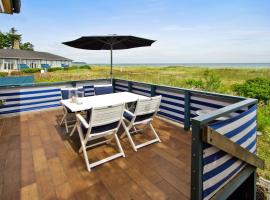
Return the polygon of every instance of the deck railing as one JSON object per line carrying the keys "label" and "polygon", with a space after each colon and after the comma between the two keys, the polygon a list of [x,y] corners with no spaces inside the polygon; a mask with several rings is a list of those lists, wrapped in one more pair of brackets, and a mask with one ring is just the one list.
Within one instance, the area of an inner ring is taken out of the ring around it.
{"label": "deck railing", "polygon": [[[232,195],[244,185],[249,188],[244,190],[243,194],[253,195],[252,200],[255,194],[255,173],[256,167],[262,167],[263,163],[256,156],[256,109],[257,100],[240,97],[174,87],[164,86],[127,80],[113,79],[114,92],[118,92],[127,91],[148,96],[162,95],[162,99],[158,115],[183,125],[184,129],[189,131],[192,126],[192,150],[191,154],[192,158],[191,169],[191,199],[197,199],[226,198]],[[0,87],[0,98],[6,101],[5,105],[0,107],[0,117],[12,115],[17,115],[24,112],[60,107],[59,101],[61,98],[60,88],[65,87],[84,86],[91,93],[93,89],[93,85],[110,83],[110,79],[97,79],[97,80],[50,83],[9,87]],[[214,110],[210,114],[199,116],[195,115],[197,110],[207,110]],[[227,117],[230,119],[217,122],[219,117]],[[224,144],[231,145],[232,150],[228,149]],[[221,126],[228,127],[222,129]]]}
{"label": "deck railing", "polygon": [[162,95],[162,98],[159,115],[184,125],[185,130],[189,130],[191,125],[191,119],[196,116],[196,111],[208,109],[209,110],[216,110],[241,101],[246,99],[242,97],[226,95],[215,93],[206,92],[194,90],[175,87],[165,86],[138,82],[118,79],[114,79],[114,86],[115,92],[127,91],[148,96]]}

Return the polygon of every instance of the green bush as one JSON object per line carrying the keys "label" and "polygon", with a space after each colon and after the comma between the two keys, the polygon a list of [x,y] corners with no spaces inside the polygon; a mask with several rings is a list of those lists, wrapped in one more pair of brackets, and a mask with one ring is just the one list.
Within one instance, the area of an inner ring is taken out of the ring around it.
{"label": "green bush", "polygon": [[207,70],[206,72],[205,70],[204,77],[204,89],[206,89],[208,91],[217,91],[221,86],[221,81],[219,76],[212,73],[211,73]]}
{"label": "green bush", "polygon": [[266,103],[270,98],[270,80],[265,78],[254,78],[256,79],[251,79],[242,84],[235,84],[233,87],[233,91],[234,91],[239,95],[245,96],[246,97],[255,98]]}
{"label": "green bush", "polygon": [[4,77],[8,75],[8,73],[6,72],[0,72],[0,77]]}
{"label": "green bush", "polygon": [[264,105],[260,105],[258,111],[258,130],[262,131],[263,132],[267,132],[267,129],[270,129],[270,103],[268,103]]}
{"label": "green bush", "polygon": [[37,68],[29,68],[27,69],[20,70],[24,73],[35,73],[40,72],[41,69]]}
{"label": "green bush", "polygon": [[185,81],[185,82],[188,86],[198,88],[203,88],[204,86],[204,84],[202,80],[188,79],[186,80]]}
{"label": "green bush", "polygon": [[52,72],[62,70],[62,68],[60,67],[56,67],[52,68],[48,68],[47,70],[48,72]]}
{"label": "green bush", "polygon": [[78,68],[82,69],[91,69],[91,66],[89,65],[83,65]]}

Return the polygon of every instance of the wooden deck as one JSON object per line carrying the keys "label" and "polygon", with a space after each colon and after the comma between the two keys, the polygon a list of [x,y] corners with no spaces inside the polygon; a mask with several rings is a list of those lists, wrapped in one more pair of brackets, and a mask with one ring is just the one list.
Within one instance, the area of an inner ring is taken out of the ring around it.
{"label": "wooden deck", "polygon": [[[158,119],[154,119],[154,126],[161,138],[162,143],[158,143],[139,149],[137,153],[132,150],[126,138],[121,141],[123,147],[126,154],[126,158],[119,158],[103,165],[95,167],[91,173],[87,171],[82,156],[77,153],[79,148],[78,135],[74,134],[73,138],[68,138],[63,128],[58,125],[57,121],[62,113],[62,110],[46,111],[23,115],[18,117],[0,119],[0,200],[19,199],[51,199],[114,199],[118,200],[139,199],[189,199],[190,194],[190,170],[191,136],[181,128]],[[95,149],[89,151],[90,158],[94,160],[112,153],[114,145],[109,146],[101,146]],[[148,134],[138,134],[135,139],[142,141],[144,137],[148,137]]]}

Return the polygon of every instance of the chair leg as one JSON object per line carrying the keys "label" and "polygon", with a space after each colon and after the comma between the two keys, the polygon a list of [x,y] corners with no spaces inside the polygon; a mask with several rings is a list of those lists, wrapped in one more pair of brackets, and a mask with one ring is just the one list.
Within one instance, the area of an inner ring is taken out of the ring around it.
{"label": "chair leg", "polygon": [[83,153],[83,154],[85,161],[87,169],[90,173],[91,169],[87,153],[85,143],[85,141],[83,137],[82,130],[78,127],[79,136],[80,138],[81,146],[80,151],[84,152]]}
{"label": "chair leg", "polygon": [[135,143],[133,141],[129,132],[129,129],[132,127],[127,128],[124,122],[122,120],[122,124],[124,128],[125,132],[126,136],[127,134],[128,139],[131,144],[131,145],[134,150],[134,151],[138,151],[137,150]]}
{"label": "chair leg", "polygon": [[66,129],[66,133],[68,133],[68,128],[67,121],[68,120],[64,119],[65,129]]}
{"label": "chair leg", "polygon": [[121,152],[124,158],[125,156],[125,154],[123,150],[120,142],[118,137],[116,133],[114,135],[118,148],[120,152],[120,154]]}
{"label": "chair leg", "polygon": [[67,114],[65,111],[64,114],[60,122],[60,124],[61,126],[66,118]]}
{"label": "chair leg", "polygon": [[156,138],[156,140],[157,138],[160,143],[161,141],[158,135],[152,125],[152,123],[150,123],[150,127]]}
{"label": "chair leg", "polygon": [[76,129],[77,125],[77,122],[76,122],[69,136],[71,137],[74,133]]}

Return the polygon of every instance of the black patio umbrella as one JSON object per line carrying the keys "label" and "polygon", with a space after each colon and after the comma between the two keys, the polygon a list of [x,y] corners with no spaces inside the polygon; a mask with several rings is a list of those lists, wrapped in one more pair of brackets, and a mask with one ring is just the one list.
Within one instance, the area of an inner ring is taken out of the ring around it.
{"label": "black patio umbrella", "polygon": [[152,40],[133,36],[129,35],[108,35],[104,36],[84,36],[72,41],[64,42],[63,43],[63,44],[76,48],[84,49],[89,50],[110,50],[111,54],[111,68],[110,75],[112,79],[113,54],[113,50],[117,50],[134,48],[147,46],[151,46],[151,44],[156,40]]}

